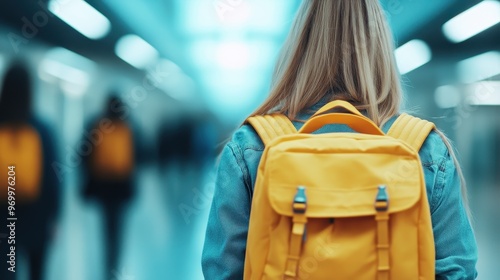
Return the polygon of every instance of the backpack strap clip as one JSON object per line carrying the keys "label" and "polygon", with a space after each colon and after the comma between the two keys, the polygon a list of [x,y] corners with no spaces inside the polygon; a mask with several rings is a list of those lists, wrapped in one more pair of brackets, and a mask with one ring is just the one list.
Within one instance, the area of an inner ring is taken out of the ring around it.
{"label": "backpack strap clip", "polygon": [[297,193],[295,196],[293,206],[293,212],[296,214],[303,214],[306,212],[307,206],[307,199],[305,195],[305,188],[301,186],[299,186],[297,192]]}
{"label": "backpack strap clip", "polygon": [[389,207],[389,200],[386,188],[386,186],[382,185],[378,187],[378,192],[376,198],[375,204],[375,208],[377,212],[383,211],[387,211]]}
{"label": "backpack strap clip", "polygon": [[375,218],[377,225],[377,243],[376,247],[377,251],[377,280],[388,280],[389,278],[390,261],[389,260],[389,211],[388,213],[389,205],[389,198],[386,186],[380,185],[377,193],[374,206],[376,211]]}
{"label": "backpack strap clip", "polygon": [[306,230],[307,218],[305,214],[307,206],[307,198],[305,192],[305,187],[299,186],[292,205],[293,210],[293,214],[292,221],[293,222],[291,235],[290,240],[289,252],[286,263],[286,268],[284,278],[286,280],[295,280],[297,277],[297,273],[301,251],[302,244],[304,241]]}

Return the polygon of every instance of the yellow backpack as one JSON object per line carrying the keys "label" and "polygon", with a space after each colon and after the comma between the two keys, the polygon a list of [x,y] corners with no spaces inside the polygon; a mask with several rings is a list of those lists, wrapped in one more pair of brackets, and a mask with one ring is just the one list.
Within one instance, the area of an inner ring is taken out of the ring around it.
{"label": "yellow backpack", "polygon": [[134,163],[133,150],[133,143],[132,132],[126,123],[122,121],[113,122],[114,130],[107,133],[103,133],[103,137],[101,143],[96,144],[93,152],[90,158],[90,165],[92,173],[99,178],[111,180],[115,180],[126,179],[132,171]]}
{"label": "yellow backpack", "polygon": [[[399,117],[386,135],[370,120],[364,116],[349,103],[342,101],[333,101],[323,107],[297,132],[291,122],[283,115],[278,114],[252,117],[248,119],[266,145],[259,166],[252,203],[245,259],[244,280],[261,279],[346,279],[397,279],[435,279],[435,252],[431,220],[423,172],[418,152],[425,139],[434,127],[432,123],[404,114]],[[347,125],[359,133],[339,133],[309,134],[325,125],[334,123]],[[337,107],[346,108],[350,113],[324,113]]]}
{"label": "yellow backpack", "polygon": [[1,188],[0,195],[0,201],[7,201],[9,195],[14,198],[17,203],[30,202],[34,201],[39,196],[42,174],[43,156],[41,139],[38,133],[33,127],[29,126],[18,127],[2,126],[0,129],[0,184]]}

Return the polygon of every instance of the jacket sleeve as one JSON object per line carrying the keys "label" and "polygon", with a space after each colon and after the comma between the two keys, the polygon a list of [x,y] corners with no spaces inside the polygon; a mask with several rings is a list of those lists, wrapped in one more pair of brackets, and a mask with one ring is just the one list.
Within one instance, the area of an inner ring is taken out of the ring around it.
{"label": "jacket sleeve", "polygon": [[[434,184],[430,202],[436,253],[436,279],[475,279],[477,275],[476,267],[477,255],[477,249],[474,235],[462,197],[460,179],[453,159],[446,148],[444,156],[438,161],[431,166]],[[430,174],[427,172],[426,177]]]}
{"label": "jacket sleeve", "polygon": [[215,181],[215,189],[214,196],[209,216],[202,258],[202,268],[205,279],[210,280],[223,280],[230,279],[239,280],[243,279],[243,275],[245,252],[251,202],[251,189],[249,185],[249,173],[244,162],[241,149],[235,144],[231,142],[224,147],[221,155]]}

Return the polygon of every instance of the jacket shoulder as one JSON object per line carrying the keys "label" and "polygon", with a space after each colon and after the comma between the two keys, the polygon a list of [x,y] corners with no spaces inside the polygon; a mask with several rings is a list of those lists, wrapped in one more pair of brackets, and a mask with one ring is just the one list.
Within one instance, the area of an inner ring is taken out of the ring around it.
{"label": "jacket shoulder", "polygon": [[255,130],[252,126],[248,124],[244,124],[235,131],[231,139],[231,142],[239,147],[243,150],[248,150],[248,149],[261,151],[264,150],[264,144]]}
{"label": "jacket shoulder", "polygon": [[448,148],[443,139],[436,131],[431,131],[431,132],[426,139],[423,144],[419,152],[421,160],[424,165],[432,165],[437,163],[442,162],[443,158],[449,157],[449,153]]}

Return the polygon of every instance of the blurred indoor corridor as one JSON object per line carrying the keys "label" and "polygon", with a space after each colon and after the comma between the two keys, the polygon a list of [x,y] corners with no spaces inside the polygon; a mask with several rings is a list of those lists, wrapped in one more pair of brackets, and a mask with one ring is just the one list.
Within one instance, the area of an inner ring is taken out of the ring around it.
{"label": "blurred indoor corridor", "polygon": [[[18,177],[39,182],[39,188],[26,195],[26,201],[19,200],[19,220],[31,226],[16,229],[23,246],[18,246],[16,273],[0,274],[0,280],[160,280],[203,280],[201,257],[214,189],[218,156],[232,134],[269,94],[275,63],[302,0],[21,0],[4,2],[0,9],[0,89],[0,159],[11,152],[2,136],[20,139],[2,132],[1,128],[33,137],[25,141],[31,148],[25,164],[32,173],[18,171]],[[455,147],[466,178],[473,224],[479,251],[478,280],[500,280],[500,0],[455,0],[381,0],[395,38],[395,57],[403,83],[404,99],[403,110],[431,121],[450,138]],[[5,258],[9,232],[3,226],[0,230],[0,252]],[[12,66],[24,67],[20,79],[8,79]],[[0,200],[2,219],[7,215],[7,200]],[[101,176],[102,165],[117,169]],[[39,270],[41,274],[30,278],[30,272]]]}

